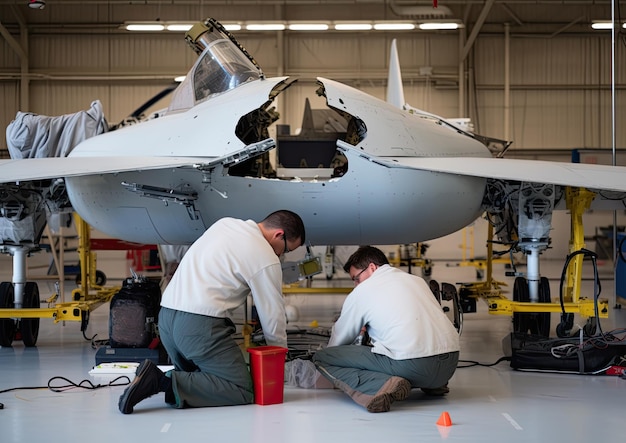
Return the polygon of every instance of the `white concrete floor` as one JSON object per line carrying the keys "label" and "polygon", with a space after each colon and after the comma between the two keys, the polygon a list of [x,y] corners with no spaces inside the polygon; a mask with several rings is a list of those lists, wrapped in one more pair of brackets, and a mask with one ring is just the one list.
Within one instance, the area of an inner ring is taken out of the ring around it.
{"label": "white concrete floor", "polygon": [[[165,405],[161,394],[141,402],[132,415],[121,415],[116,404],[125,386],[107,386],[109,378],[94,378],[87,373],[94,366],[96,350],[86,338],[104,339],[108,338],[108,306],[104,305],[92,312],[87,331],[82,335],[78,322],[56,323],[49,319],[42,319],[37,347],[26,348],[18,340],[9,348],[0,348],[0,391],[18,389],[0,393],[4,409],[0,411],[0,439],[3,443],[52,440],[100,442],[123,441],[176,441],[289,442],[379,442],[398,441],[545,442],[549,441],[584,442],[621,438],[625,430],[624,407],[626,380],[613,376],[588,376],[514,371],[506,361],[491,367],[479,366],[459,368],[450,383],[451,393],[442,398],[427,397],[415,390],[406,402],[395,403],[389,413],[371,415],[337,390],[309,390],[286,386],[283,404],[176,410]],[[477,313],[466,314],[461,339],[461,360],[491,364],[503,356],[502,341],[511,331],[511,318],[489,315],[485,303],[479,302]],[[288,302],[299,307],[300,321],[296,324],[307,327],[312,320],[329,327],[344,298],[340,295],[307,296],[291,295]],[[609,318],[601,322],[604,332],[626,326],[626,312],[613,306],[613,274],[610,262],[602,268],[603,297],[611,299]],[[470,267],[447,267],[445,263],[436,262],[432,277],[440,281],[467,282],[475,279],[475,269]],[[552,295],[557,294],[562,263],[542,263],[542,273],[551,279]],[[76,388],[59,393],[45,388],[51,380],[56,387],[67,383],[105,385],[95,390]],[[2,256],[0,262],[2,281],[10,280],[11,265],[8,257]],[[41,298],[46,298],[53,290],[53,282],[43,279],[40,283]],[[449,412],[453,425],[449,427],[436,426],[436,421],[444,411]],[[496,277],[512,286],[513,278],[503,276],[503,266],[498,264]],[[341,271],[330,285],[348,285]],[[316,285],[329,284],[322,278],[314,280]],[[553,332],[558,318],[555,313],[552,317]],[[590,282],[585,280],[586,291],[591,290]]]}

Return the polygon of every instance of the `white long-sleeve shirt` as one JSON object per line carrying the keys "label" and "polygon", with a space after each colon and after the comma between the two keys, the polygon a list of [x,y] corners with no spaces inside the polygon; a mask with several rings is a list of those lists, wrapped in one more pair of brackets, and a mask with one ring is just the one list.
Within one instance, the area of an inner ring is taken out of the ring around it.
{"label": "white long-sleeve shirt", "polygon": [[367,325],[367,329],[373,344],[372,352],[384,355],[396,360],[426,357],[460,350],[458,333],[443,311],[426,282],[422,278],[405,272],[389,265],[383,265],[375,270],[372,275],[357,286],[347,297],[343,304],[340,316],[333,326],[329,346],[343,345],[352,343],[363,325]]}
{"label": "white long-sleeve shirt", "polygon": [[266,341],[269,345],[287,347],[286,317],[282,292],[282,272],[281,263],[255,221],[230,218],[222,218],[211,226],[188,250],[164,292],[161,303],[162,307],[203,315],[222,318],[232,318],[233,311],[242,306],[251,292],[263,330]]}

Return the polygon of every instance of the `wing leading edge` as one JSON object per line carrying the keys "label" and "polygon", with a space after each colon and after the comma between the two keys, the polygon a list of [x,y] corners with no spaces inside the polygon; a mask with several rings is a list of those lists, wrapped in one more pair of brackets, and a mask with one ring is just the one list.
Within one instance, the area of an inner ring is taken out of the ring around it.
{"label": "wing leading edge", "polygon": [[158,169],[172,167],[190,166],[196,164],[209,162],[212,158],[174,157],[55,157],[53,158],[34,158],[14,160],[0,160],[0,183],[5,183],[59,178],[66,177],[113,173],[149,169]]}

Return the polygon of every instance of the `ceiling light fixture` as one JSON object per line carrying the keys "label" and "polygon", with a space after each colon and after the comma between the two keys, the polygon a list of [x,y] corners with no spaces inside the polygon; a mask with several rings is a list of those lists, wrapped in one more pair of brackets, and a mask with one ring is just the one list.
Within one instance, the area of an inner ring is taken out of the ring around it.
{"label": "ceiling light fixture", "polygon": [[245,26],[246,30],[253,31],[281,31],[285,29],[285,25],[281,23],[252,23]]}
{"label": "ceiling light fixture", "polygon": [[240,24],[236,23],[224,23],[223,25],[226,30],[229,31],[239,31],[243,28],[242,27]]}
{"label": "ceiling light fixture", "polygon": [[156,22],[136,22],[134,23],[128,23],[124,25],[124,28],[129,31],[141,31],[145,32],[162,31],[165,29],[165,24]]}
{"label": "ceiling light fixture", "polygon": [[351,23],[345,22],[347,23],[335,23],[334,29],[340,31],[363,31],[372,30],[373,26],[371,23],[357,23],[355,22]]}
{"label": "ceiling light fixture", "polygon": [[29,8],[34,9],[44,9],[46,5],[46,4],[45,0],[29,0],[28,3]]}
{"label": "ceiling light fixture", "polygon": [[591,26],[593,29],[600,30],[608,30],[613,29],[613,22],[609,21],[605,21],[597,20],[592,22]]}
{"label": "ceiling light fixture", "polygon": [[455,30],[460,27],[459,23],[451,22],[428,22],[424,23],[421,23],[418,25],[421,30]]}
{"label": "ceiling light fixture", "polygon": [[402,30],[412,30],[416,27],[414,23],[407,23],[385,22],[381,22],[379,23],[375,23],[373,26],[375,30],[387,31]]}
{"label": "ceiling light fixture", "polygon": [[192,28],[194,24],[188,23],[169,23],[165,25],[165,27],[168,31],[177,32],[185,32]]}
{"label": "ceiling light fixture", "polygon": [[[458,22],[415,22],[385,21],[371,22],[367,21],[341,22],[271,22],[239,22],[223,23],[224,28],[229,31],[282,31],[287,29],[293,31],[325,31],[330,29],[338,31],[368,31],[372,30],[383,31],[398,31],[413,30],[417,28],[424,30],[454,30],[463,26]],[[151,21],[126,22],[119,27],[129,31],[156,32],[165,30],[173,32],[185,32],[192,28],[193,22],[175,21],[158,21]]]}
{"label": "ceiling light fixture", "polygon": [[289,30],[298,31],[324,31],[329,29],[329,25],[324,23],[291,23],[287,26]]}

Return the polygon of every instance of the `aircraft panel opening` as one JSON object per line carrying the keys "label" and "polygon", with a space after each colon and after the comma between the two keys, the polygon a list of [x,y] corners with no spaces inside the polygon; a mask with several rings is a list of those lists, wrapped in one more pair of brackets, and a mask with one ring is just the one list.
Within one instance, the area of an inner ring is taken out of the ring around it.
{"label": "aircraft panel opening", "polygon": [[[228,175],[266,178],[316,180],[327,180],[339,178],[348,172],[348,161],[344,154],[337,149],[337,141],[341,140],[356,146],[365,136],[366,130],[364,122],[357,118],[332,108],[322,109],[312,109],[309,100],[306,99],[302,124],[299,132],[295,135],[288,124],[276,124],[276,149],[241,163],[229,169]],[[269,126],[280,119],[274,108],[265,107],[256,110],[241,118],[237,128],[236,134],[244,143],[249,144],[269,137]]]}

